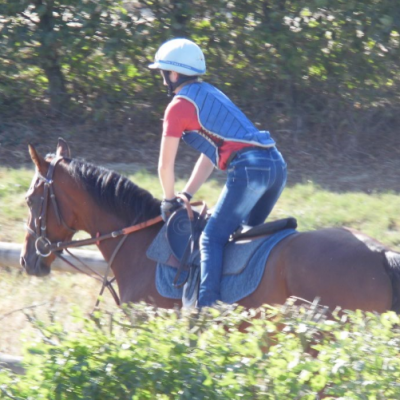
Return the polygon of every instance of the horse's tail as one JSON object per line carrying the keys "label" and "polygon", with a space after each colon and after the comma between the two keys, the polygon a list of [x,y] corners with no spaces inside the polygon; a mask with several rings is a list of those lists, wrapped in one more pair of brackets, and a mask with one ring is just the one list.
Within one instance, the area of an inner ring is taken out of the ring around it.
{"label": "horse's tail", "polygon": [[387,251],[384,251],[385,261],[385,266],[389,275],[391,279],[393,290],[393,297],[391,310],[396,312],[400,314],[400,254],[393,251]]}

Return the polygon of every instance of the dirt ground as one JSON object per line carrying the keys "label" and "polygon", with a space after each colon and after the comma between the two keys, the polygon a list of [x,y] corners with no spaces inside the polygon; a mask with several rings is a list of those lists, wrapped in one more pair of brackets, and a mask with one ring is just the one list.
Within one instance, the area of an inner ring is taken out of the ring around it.
{"label": "dirt ground", "polygon": [[[273,135],[288,164],[288,185],[310,181],[327,190],[343,192],[348,191],[360,191],[368,193],[393,191],[399,194],[400,190],[399,172],[400,168],[400,143],[390,142],[380,141],[365,143],[361,146],[339,144],[335,146],[308,139],[300,140],[278,135]],[[18,141],[6,140],[0,136],[0,166],[18,167],[31,165],[27,145],[30,141],[43,154],[54,152],[58,136],[62,136],[69,142],[73,156],[83,158],[90,162],[126,173],[132,173],[143,168],[155,174],[157,170],[157,161],[160,141],[154,133],[146,136],[146,140],[140,140],[134,134],[121,136],[116,135],[72,134],[56,132],[45,136],[36,134]],[[183,142],[180,147],[176,167],[178,177],[183,178],[188,176],[197,158],[197,154]],[[225,173],[216,171],[213,177],[222,181]]]}

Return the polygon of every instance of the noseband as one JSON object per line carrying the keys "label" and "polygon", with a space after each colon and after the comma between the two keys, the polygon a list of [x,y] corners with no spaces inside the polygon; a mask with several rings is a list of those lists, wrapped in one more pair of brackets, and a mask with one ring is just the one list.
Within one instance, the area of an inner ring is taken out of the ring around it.
{"label": "noseband", "polygon": [[[37,170],[37,178],[44,183],[44,188],[39,217],[35,217],[35,231],[26,225],[26,229],[30,235],[35,238],[35,244],[36,254],[43,258],[49,257],[52,253],[78,271],[99,280],[103,283],[95,308],[99,305],[100,297],[103,293],[106,286],[109,289],[117,305],[120,305],[120,300],[118,295],[112,285],[115,277],[109,280],[108,275],[114,260],[119,250],[122,246],[129,234],[160,222],[163,219],[159,216],[149,220],[126,228],[102,235],[97,234],[94,238],[64,242],[58,242],[52,243],[47,236],[47,210],[50,197],[58,223],[68,230],[73,234],[77,232],[77,230],[70,228],[65,222],[61,215],[54,191],[53,184],[53,175],[57,164],[65,157],[57,156],[51,160],[47,173],[45,177]],[[120,237],[122,236],[113,253],[108,263],[106,271],[103,276],[91,268],[67,249],[71,247],[81,247],[93,244],[99,245],[101,241]],[[73,264],[60,254],[60,250],[64,250],[91,272],[92,274],[85,271]]]}

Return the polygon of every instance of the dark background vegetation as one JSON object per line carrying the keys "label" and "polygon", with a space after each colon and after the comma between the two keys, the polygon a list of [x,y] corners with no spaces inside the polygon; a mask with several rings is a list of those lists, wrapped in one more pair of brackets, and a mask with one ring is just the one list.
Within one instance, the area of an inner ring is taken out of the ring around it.
{"label": "dark background vegetation", "polygon": [[[62,136],[71,141],[77,154],[98,163],[122,162],[155,165],[163,110],[168,102],[160,76],[147,68],[160,44],[173,37],[187,37],[197,42],[205,52],[208,70],[205,79],[214,84],[231,97],[260,128],[270,130],[289,163],[290,183],[310,179],[334,189],[349,190],[400,190],[397,176],[399,153],[398,125],[400,121],[399,75],[400,7],[396,0],[368,0],[361,2],[353,0],[199,0],[195,1],[161,0],[116,1],[112,0],[0,0],[0,164],[19,165],[29,161],[26,144],[30,141],[46,151],[54,151],[56,137]],[[184,159],[192,163],[194,156],[190,154]]]}

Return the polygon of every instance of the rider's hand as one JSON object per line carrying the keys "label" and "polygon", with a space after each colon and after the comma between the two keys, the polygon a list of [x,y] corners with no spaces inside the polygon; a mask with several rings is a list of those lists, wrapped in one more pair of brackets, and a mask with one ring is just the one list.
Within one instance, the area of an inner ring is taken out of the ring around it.
{"label": "rider's hand", "polygon": [[184,207],[183,201],[176,197],[170,200],[164,199],[163,199],[161,203],[161,207],[160,207],[162,219],[166,222],[172,214],[174,212],[179,209]]}

